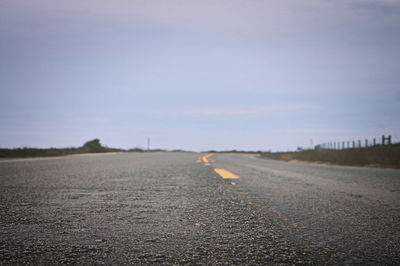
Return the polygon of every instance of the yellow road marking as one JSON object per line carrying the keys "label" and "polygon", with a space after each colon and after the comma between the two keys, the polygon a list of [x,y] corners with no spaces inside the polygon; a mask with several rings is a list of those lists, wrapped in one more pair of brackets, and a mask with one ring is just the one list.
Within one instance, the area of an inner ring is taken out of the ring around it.
{"label": "yellow road marking", "polygon": [[216,173],[217,173],[224,179],[237,179],[240,177],[224,169],[219,168],[215,168],[217,169],[214,169]]}
{"label": "yellow road marking", "polygon": [[211,165],[209,161],[209,158],[215,154],[213,154],[212,153],[201,157],[203,162],[204,162],[205,166],[209,166]]}

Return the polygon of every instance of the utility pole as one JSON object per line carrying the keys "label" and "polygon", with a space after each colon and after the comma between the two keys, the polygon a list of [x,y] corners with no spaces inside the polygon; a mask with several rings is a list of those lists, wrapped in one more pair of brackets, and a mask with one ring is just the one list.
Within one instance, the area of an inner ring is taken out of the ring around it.
{"label": "utility pole", "polygon": [[147,141],[147,149],[149,152],[150,148],[150,139],[148,136]]}

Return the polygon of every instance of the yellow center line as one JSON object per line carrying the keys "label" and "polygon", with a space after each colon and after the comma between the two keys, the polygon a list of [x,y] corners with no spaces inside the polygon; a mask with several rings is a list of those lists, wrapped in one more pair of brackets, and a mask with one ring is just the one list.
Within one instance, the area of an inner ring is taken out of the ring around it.
{"label": "yellow center line", "polygon": [[[239,179],[239,176],[232,173],[227,170],[220,168],[215,168],[214,171],[218,174],[224,179]],[[205,166],[211,166],[211,164],[210,162],[214,163],[216,161],[209,158],[215,154],[211,153],[206,155],[198,157],[197,162],[199,163],[203,162]]]}
{"label": "yellow center line", "polygon": [[204,162],[205,166],[209,166],[211,165],[209,161],[209,157],[213,156],[214,154],[211,153],[211,154],[206,155],[201,157],[202,161]]}
{"label": "yellow center line", "polygon": [[221,168],[217,168],[213,170],[220,175],[223,179],[237,179],[240,177],[234,174],[233,173]]}

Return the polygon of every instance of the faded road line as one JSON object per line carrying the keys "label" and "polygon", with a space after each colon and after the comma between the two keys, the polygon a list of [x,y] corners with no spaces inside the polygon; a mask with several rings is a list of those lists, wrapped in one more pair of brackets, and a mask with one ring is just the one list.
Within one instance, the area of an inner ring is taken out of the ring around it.
{"label": "faded road line", "polygon": [[204,161],[205,166],[210,166],[209,158],[215,154],[210,153],[212,154],[209,154],[202,157],[203,163]]}
{"label": "faded road line", "polygon": [[218,168],[214,169],[214,171],[220,175],[223,179],[237,179],[240,177],[236,175],[231,172],[228,171],[224,169]]}
{"label": "faded road line", "polygon": [[[230,172],[227,170],[221,168],[217,168],[213,170],[218,174],[224,179],[237,179],[240,177]],[[203,162],[205,166],[211,166],[211,163],[209,162],[214,162],[216,161],[209,159],[215,154],[211,153],[206,155],[199,157],[198,156],[197,163],[199,163]]]}

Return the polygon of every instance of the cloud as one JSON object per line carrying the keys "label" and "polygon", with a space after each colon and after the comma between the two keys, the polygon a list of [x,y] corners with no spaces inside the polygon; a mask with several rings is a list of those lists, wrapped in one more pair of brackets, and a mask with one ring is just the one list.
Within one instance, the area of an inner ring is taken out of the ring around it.
{"label": "cloud", "polygon": [[363,9],[374,12],[375,13],[386,16],[387,15],[399,15],[400,13],[400,2],[396,0],[397,1],[389,0],[372,1],[370,0],[364,0],[360,1],[351,1],[349,4],[354,7],[359,9]]}
{"label": "cloud", "polygon": [[249,116],[268,115],[272,115],[279,114],[285,112],[292,112],[308,110],[316,110],[318,106],[303,104],[271,104],[273,105],[257,106],[249,106],[245,107],[241,106],[217,107],[191,108],[174,108],[158,109],[149,111],[150,113],[155,115],[172,116]]}
{"label": "cloud", "polygon": [[[285,29],[290,30],[297,20],[296,7],[304,5],[300,3],[283,1],[252,1],[234,0],[226,1],[201,0],[193,1],[171,0],[116,0],[112,1],[98,0],[76,1],[78,0],[64,1],[39,0],[35,1],[6,1],[3,5],[5,9],[14,10],[18,14],[22,14],[31,20],[50,18],[53,23],[65,23],[69,26],[77,22],[81,23],[99,23],[99,25],[115,25],[132,27],[132,25],[139,25],[140,27],[185,30],[189,32],[214,32],[225,35],[234,32],[249,32],[256,33],[281,31]],[[42,25],[42,27],[48,28],[49,26]]]}

